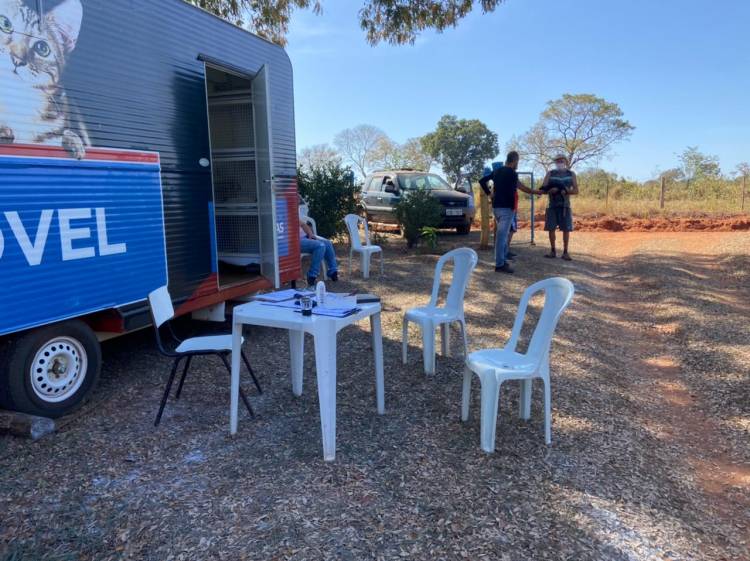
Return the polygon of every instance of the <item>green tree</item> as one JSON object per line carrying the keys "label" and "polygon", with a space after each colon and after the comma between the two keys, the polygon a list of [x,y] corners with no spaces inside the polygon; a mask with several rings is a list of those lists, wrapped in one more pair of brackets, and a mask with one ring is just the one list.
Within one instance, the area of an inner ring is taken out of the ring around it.
{"label": "green tree", "polygon": [[617,104],[591,94],[564,94],[560,99],[549,101],[538,122],[526,134],[512,140],[511,146],[533,161],[536,167],[548,170],[554,156],[558,153],[566,154],[571,167],[582,163],[595,164],[608,154],[614,144],[628,139],[635,128],[624,118],[623,112]]}
{"label": "green tree", "polygon": [[612,189],[618,180],[617,174],[609,172],[599,168],[589,168],[578,173],[578,183],[582,195],[595,198],[603,199],[607,196],[608,189]]}
{"label": "green tree", "polygon": [[291,15],[295,9],[311,9],[316,13],[321,13],[321,4],[319,0],[184,0],[213,13],[239,26],[246,27],[255,33],[282,46],[286,44],[286,36]]}
{"label": "green tree", "polygon": [[688,146],[678,157],[681,164],[681,169],[684,177],[689,181],[704,179],[714,179],[721,177],[721,171],[718,157],[714,155],[708,155],[701,152],[697,146]]}
{"label": "green tree", "polygon": [[420,32],[430,28],[440,32],[448,28],[456,27],[459,21],[470,13],[476,5],[480,5],[483,13],[492,12],[504,0],[366,0],[364,6],[359,12],[361,28],[366,32],[368,42],[374,45],[382,41],[392,44],[413,44]]}
{"label": "green tree", "polygon": [[680,168],[672,168],[661,172],[658,176],[659,180],[664,179],[668,183],[673,183],[681,181],[684,179],[683,172]]}
{"label": "green tree", "polygon": [[374,165],[383,169],[415,169],[423,171],[429,171],[432,163],[432,158],[424,152],[420,138],[413,138],[408,140],[403,144],[399,144],[384,136],[378,143],[373,157]]}
{"label": "green tree", "polygon": [[456,183],[463,177],[480,178],[486,161],[496,156],[499,151],[497,134],[489,130],[485,124],[475,119],[460,119],[452,115],[445,115],[440,120],[435,131],[422,137],[422,145],[425,153],[439,163],[449,180]]}
{"label": "green tree", "polygon": [[315,219],[319,235],[329,238],[341,233],[345,230],[343,219],[347,214],[355,213],[357,208],[357,195],[359,188],[353,180],[351,169],[332,162],[328,162],[307,168],[298,167],[298,189],[309,205],[309,215]]}
{"label": "green tree", "polygon": [[[455,26],[479,4],[483,13],[492,12],[504,0],[365,0],[359,14],[360,26],[365,31],[368,42],[374,45],[384,41],[391,44],[402,44],[413,43],[420,32],[430,28],[439,31]],[[290,17],[295,9],[311,9],[316,13],[321,13],[322,0],[185,0],[236,24],[245,26],[260,35],[281,45],[285,45]]]}

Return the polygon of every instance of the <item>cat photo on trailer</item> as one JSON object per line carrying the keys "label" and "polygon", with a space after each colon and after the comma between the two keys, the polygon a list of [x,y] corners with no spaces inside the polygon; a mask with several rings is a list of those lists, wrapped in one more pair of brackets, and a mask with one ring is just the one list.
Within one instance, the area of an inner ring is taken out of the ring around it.
{"label": "cat photo on trailer", "polygon": [[64,70],[76,47],[83,18],[82,0],[66,0],[43,3],[37,0],[0,0],[0,144],[31,144],[63,147],[72,157],[83,159],[90,142],[86,128],[79,118],[77,111],[69,101],[63,85]]}

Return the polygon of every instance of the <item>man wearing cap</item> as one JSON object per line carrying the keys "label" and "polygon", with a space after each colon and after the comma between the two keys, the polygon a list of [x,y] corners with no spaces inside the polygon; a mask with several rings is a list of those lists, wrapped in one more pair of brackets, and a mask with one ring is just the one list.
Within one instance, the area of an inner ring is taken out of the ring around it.
{"label": "man wearing cap", "polygon": [[563,154],[559,154],[554,157],[555,168],[546,174],[541,190],[549,195],[549,200],[545,220],[545,229],[549,234],[551,250],[545,257],[550,258],[556,258],[556,231],[559,227],[563,234],[563,247],[562,259],[570,261],[569,248],[570,233],[573,229],[572,213],[569,195],[575,195],[579,193],[576,175],[569,168],[567,157]]}
{"label": "man wearing cap", "polygon": [[505,165],[497,167],[492,171],[491,175],[487,175],[479,181],[481,188],[489,195],[489,180],[493,182],[494,186],[493,199],[493,211],[496,221],[495,246],[495,272],[513,273],[513,268],[507,263],[508,243],[508,237],[514,213],[518,188],[525,193],[539,195],[543,192],[530,189],[520,182],[516,171],[519,161],[519,155],[516,151],[512,151],[507,154]]}

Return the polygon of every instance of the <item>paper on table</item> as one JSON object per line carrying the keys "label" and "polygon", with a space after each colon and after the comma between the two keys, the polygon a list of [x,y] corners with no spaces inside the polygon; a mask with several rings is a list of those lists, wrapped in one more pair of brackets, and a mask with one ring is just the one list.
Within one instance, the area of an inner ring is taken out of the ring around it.
{"label": "paper on table", "polygon": [[299,292],[295,289],[286,289],[256,296],[255,300],[262,302],[281,302],[293,299]]}
{"label": "paper on table", "polygon": [[332,317],[337,317],[341,318],[346,317],[355,313],[359,311],[359,308],[338,308],[320,307],[321,306],[313,308],[312,314],[314,315]]}
{"label": "paper on table", "polygon": [[295,299],[291,299],[293,300],[288,300],[276,302],[269,302],[261,301],[261,304],[268,306],[280,307],[284,308],[295,309],[299,310],[301,307],[300,301]]}
{"label": "paper on table", "polygon": [[356,307],[357,303],[356,296],[350,296],[346,294],[331,293],[327,293],[322,307],[328,309],[345,308],[352,309]]}

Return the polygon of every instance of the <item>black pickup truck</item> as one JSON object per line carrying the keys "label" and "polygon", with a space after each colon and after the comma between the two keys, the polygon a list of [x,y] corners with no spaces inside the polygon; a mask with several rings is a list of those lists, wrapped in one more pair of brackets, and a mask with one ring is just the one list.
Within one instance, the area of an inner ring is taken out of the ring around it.
{"label": "black pickup truck", "polygon": [[443,219],[440,228],[455,228],[459,234],[469,234],[476,211],[472,195],[454,189],[443,179],[435,174],[411,170],[386,170],[369,174],[364,181],[361,197],[361,206],[369,222],[397,224],[394,209],[403,193],[409,190],[426,189],[443,205]]}

